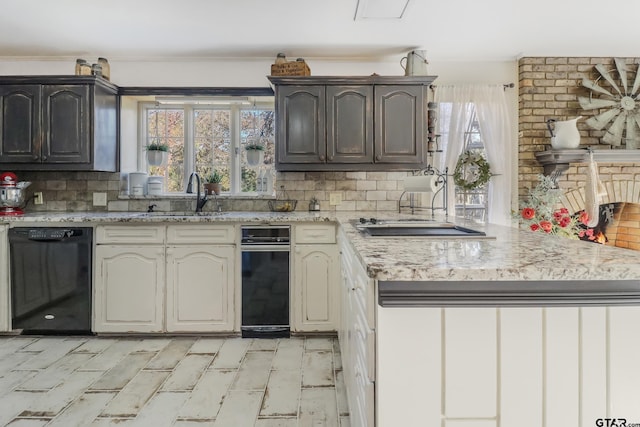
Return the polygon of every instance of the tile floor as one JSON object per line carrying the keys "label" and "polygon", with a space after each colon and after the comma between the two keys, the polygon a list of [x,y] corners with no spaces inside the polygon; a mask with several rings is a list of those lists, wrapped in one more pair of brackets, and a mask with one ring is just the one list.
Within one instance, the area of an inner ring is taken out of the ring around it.
{"label": "tile floor", "polygon": [[349,420],[338,341],[334,338],[256,339],[195,337],[122,338],[90,337],[21,337],[0,337],[0,426],[24,427],[39,426],[64,427],[106,426],[247,427],[349,427]]}

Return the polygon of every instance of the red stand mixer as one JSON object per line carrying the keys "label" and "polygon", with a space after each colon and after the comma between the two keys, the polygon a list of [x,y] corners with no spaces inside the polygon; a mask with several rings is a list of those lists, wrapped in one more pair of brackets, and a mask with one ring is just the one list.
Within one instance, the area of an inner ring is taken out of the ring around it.
{"label": "red stand mixer", "polygon": [[18,182],[17,177],[13,172],[4,172],[0,174],[0,216],[19,216],[24,214],[22,208],[26,205],[25,201],[26,193],[25,189],[32,183],[28,182]]}

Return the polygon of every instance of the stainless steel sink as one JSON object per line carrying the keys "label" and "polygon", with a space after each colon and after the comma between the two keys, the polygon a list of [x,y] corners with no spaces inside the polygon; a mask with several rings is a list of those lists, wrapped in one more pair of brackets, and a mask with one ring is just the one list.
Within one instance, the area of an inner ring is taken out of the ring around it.
{"label": "stainless steel sink", "polygon": [[380,220],[375,223],[355,224],[356,228],[360,230],[364,235],[375,237],[435,237],[458,238],[492,238],[484,232],[464,227],[451,223],[426,220]]}

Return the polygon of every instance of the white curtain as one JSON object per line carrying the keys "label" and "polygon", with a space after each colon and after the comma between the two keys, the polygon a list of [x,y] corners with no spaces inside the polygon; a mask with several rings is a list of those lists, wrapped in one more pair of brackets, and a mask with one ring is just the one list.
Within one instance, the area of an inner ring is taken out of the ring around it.
{"label": "white curtain", "polygon": [[[509,107],[504,91],[504,85],[456,85],[454,86],[437,86],[435,90],[434,101],[440,104],[439,116],[440,121],[439,125],[444,153],[441,159],[440,168],[449,167],[449,174],[453,173],[459,155],[463,152],[465,141],[465,134],[474,106],[492,174],[496,175],[490,179],[488,198],[488,222],[511,226],[511,170],[512,146]],[[450,178],[448,190],[450,194],[448,208],[449,212],[455,212],[455,186]]]}

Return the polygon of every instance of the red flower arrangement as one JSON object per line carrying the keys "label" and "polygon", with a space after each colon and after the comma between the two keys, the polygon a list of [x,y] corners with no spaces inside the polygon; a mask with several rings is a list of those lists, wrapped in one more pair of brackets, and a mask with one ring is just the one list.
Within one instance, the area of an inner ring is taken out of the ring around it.
{"label": "red flower arrangement", "polygon": [[529,198],[521,204],[521,209],[516,215],[519,219],[520,223],[522,227],[531,231],[559,235],[575,239],[586,236],[591,240],[595,239],[592,230],[586,228],[588,217],[587,213],[583,211],[576,215],[571,215],[566,208],[556,208],[559,204],[561,190],[557,188],[555,181],[552,178],[541,175],[539,177],[540,181],[535,188],[529,190]]}

